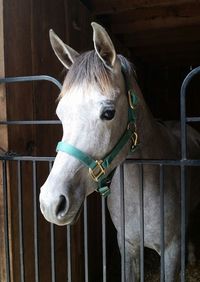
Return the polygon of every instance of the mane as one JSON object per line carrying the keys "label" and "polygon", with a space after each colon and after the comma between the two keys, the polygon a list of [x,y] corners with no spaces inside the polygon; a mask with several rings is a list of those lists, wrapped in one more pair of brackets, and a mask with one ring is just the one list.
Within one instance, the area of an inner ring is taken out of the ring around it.
{"label": "mane", "polygon": [[[94,50],[91,51],[85,52],[78,56],[75,61],[69,69],[64,81],[62,91],[59,97],[59,99],[63,97],[67,91],[71,89],[73,85],[74,86],[78,86],[85,82],[89,85],[90,84],[96,85],[101,90],[103,95],[105,95],[110,92],[113,88],[112,77],[112,71],[104,65],[103,61],[99,57]],[[121,55],[117,55],[121,65],[126,69],[127,74],[130,78],[135,76],[134,69],[132,65],[125,57]]]}

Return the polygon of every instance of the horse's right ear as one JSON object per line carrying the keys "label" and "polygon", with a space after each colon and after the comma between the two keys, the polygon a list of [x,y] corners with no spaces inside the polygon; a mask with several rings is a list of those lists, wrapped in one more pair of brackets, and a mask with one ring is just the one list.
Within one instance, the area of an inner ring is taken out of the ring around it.
{"label": "horse's right ear", "polygon": [[62,64],[68,69],[73,64],[75,59],[75,58],[80,54],[67,45],[57,36],[55,32],[51,29],[49,32],[49,34],[51,45],[56,55]]}
{"label": "horse's right ear", "polygon": [[93,22],[91,23],[93,30],[93,37],[94,47],[97,54],[101,60],[102,60],[106,67],[110,68],[111,69],[113,68],[116,60],[116,52],[113,44],[110,37],[104,28],[100,25],[95,22]]}

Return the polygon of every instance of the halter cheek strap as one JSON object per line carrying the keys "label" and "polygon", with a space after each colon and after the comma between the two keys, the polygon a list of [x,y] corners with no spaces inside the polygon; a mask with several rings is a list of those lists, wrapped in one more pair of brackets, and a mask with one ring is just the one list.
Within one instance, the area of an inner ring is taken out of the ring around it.
{"label": "halter cheek strap", "polygon": [[85,153],[77,148],[66,142],[62,141],[58,142],[56,150],[57,152],[60,151],[64,152],[76,158],[82,163],[89,168],[89,173],[91,177],[94,181],[98,183],[97,191],[103,196],[108,196],[110,192],[110,184],[115,171],[115,168],[107,175],[107,170],[115,158],[120,152],[123,148],[131,139],[132,142],[130,152],[134,152],[136,147],[138,143],[138,138],[135,125],[136,119],[135,108],[138,102],[137,97],[133,89],[128,88],[129,84],[125,78],[128,95],[129,108],[128,109],[128,122],[126,130],[118,142],[112,150],[106,157],[101,160],[95,160]]}

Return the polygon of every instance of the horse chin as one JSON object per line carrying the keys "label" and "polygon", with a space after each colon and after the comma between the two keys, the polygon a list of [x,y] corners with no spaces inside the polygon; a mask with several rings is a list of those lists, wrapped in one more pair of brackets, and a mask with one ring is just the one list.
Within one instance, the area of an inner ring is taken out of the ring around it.
{"label": "horse chin", "polygon": [[74,225],[78,220],[82,211],[83,207],[83,203],[82,203],[78,211],[70,223],[67,223],[70,225]]}

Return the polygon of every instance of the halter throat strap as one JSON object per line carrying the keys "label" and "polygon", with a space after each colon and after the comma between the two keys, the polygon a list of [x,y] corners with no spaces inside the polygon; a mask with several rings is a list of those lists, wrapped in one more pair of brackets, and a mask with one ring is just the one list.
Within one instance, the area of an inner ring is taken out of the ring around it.
{"label": "halter throat strap", "polygon": [[64,152],[76,158],[82,163],[89,168],[89,173],[91,177],[94,181],[98,183],[97,191],[103,196],[108,196],[110,192],[110,184],[115,171],[115,168],[108,174],[107,170],[110,166],[112,162],[115,158],[130,140],[132,141],[130,151],[133,152],[135,151],[138,141],[135,124],[136,120],[135,108],[137,104],[137,97],[133,89],[129,88],[130,87],[129,80],[128,82],[126,72],[122,67],[122,72],[125,78],[125,82],[129,105],[128,110],[128,122],[127,127],[124,133],[121,137],[118,142],[107,156],[106,156],[101,160],[96,160],[91,157],[87,154],[70,144],[63,141],[59,141],[56,149],[57,153],[59,151]]}

